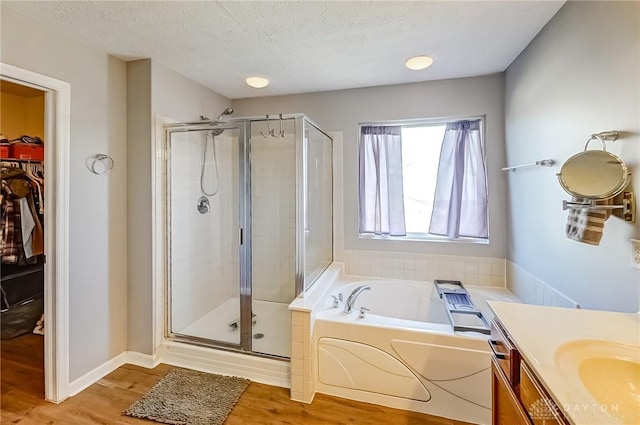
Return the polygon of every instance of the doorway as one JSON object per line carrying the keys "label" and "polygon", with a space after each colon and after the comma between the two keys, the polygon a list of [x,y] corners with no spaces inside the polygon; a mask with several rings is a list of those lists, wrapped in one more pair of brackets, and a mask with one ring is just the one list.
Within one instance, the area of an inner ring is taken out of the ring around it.
{"label": "doorway", "polygon": [[[2,86],[14,91],[13,95],[24,95],[43,99],[31,102],[27,99],[26,104],[37,103],[42,106],[30,105],[33,113],[25,112],[27,132],[20,131],[19,141],[3,151],[2,159],[15,164],[15,169],[22,169],[32,180],[21,186],[26,189],[28,184],[38,195],[39,202],[27,200],[17,202],[25,211],[30,209],[34,229],[40,221],[41,239],[30,232],[32,243],[22,245],[22,252],[16,255],[31,259],[36,256],[35,265],[22,272],[12,269],[11,273],[33,282],[33,286],[41,285],[41,290],[36,289],[14,292],[4,300],[4,308],[8,309],[22,306],[28,312],[27,316],[32,317],[37,302],[42,302],[45,324],[36,322],[34,329],[44,333],[39,342],[19,349],[38,350],[42,347],[42,358],[31,361],[30,367],[37,369],[36,365],[41,364],[43,371],[43,382],[39,391],[46,400],[59,403],[68,396],[69,379],[68,350],[68,229],[69,225],[68,210],[70,119],[70,85],[65,82],[7,64],[0,64],[0,78]],[[24,138],[32,128],[38,128],[42,136]],[[36,114],[42,116],[38,124],[30,122]],[[42,146],[38,146],[36,137],[40,138]],[[2,272],[3,278],[7,269],[3,266]],[[25,246],[32,252],[24,253]],[[2,123],[1,133],[7,123]],[[41,181],[41,186],[36,185],[36,181]],[[46,144],[46,157],[43,151]],[[14,267],[18,267],[19,258]],[[7,262],[14,261],[8,257]]]}
{"label": "doorway", "polygon": [[43,225],[45,217],[44,198],[45,187],[44,172],[44,117],[45,91],[0,79],[0,176],[2,183],[0,194],[1,203],[0,228],[1,233],[0,250],[1,267],[0,278],[0,327],[2,367],[2,393],[12,388],[40,399],[44,399],[44,270],[45,258]]}

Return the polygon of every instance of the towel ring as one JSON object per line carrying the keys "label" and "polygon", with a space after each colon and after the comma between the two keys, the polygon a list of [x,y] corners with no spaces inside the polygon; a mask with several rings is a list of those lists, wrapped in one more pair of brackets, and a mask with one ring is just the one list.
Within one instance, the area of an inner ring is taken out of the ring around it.
{"label": "towel ring", "polygon": [[[105,175],[109,173],[113,169],[114,165],[114,161],[109,155],[105,154],[97,153],[91,163],[88,167],[90,171],[94,174],[99,175]],[[101,165],[98,167],[96,166]]]}

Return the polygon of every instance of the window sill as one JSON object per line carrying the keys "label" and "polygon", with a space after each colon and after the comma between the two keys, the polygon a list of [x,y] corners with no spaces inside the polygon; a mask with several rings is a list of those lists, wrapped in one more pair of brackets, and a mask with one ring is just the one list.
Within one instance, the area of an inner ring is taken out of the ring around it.
{"label": "window sill", "polygon": [[425,236],[424,234],[409,233],[405,236],[387,236],[371,234],[359,234],[359,239],[381,240],[415,242],[458,243],[472,244],[489,245],[489,239],[471,238],[450,238],[442,236],[432,235]]}

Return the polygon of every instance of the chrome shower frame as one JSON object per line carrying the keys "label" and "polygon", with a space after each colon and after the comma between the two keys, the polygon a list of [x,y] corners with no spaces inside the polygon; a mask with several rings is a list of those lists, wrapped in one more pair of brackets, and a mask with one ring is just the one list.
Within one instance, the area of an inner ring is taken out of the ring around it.
{"label": "chrome shower frame", "polygon": [[[187,335],[172,331],[172,284],[171,243],[172,239],[171,212],[170,206],[172,201],[170,182],[172,173],[171,164],[171,145],[172,141],[171,134],[176,133],[212,131],[239,130],[238,141],[246,140],[246,123],[234,123],[215,121],[206,119],[195,122],[174,123],[164,125],[166,141],[166,170],[167,176],[165,186],[165,194],[167,205],[165,225],[167,238],[165,240],[166,266],[165,285],[165,326],[164,337],[178,342],[182,342],[205,347],[214,347],[219,349],[237,352],[246,352],[251,350],[251,321],[248,327],[242,319],[244,315],[242,312],[248,309],[251,311],[250,284],[251,280],[251,269],[243,266],[243,260],[246,256],[247,246],[240,245],[239,259],[241,263],[239,281],[241,321],[239,344],[217,340],[211,340],[191,335]],[[244,168],[244,143],[239,143],[237,147],[239,151],[240,180],[240,194],[242,194],[246,172]],[[239,226],[246,228],[246,222],[251,219],[242,213],[248,210],[244,204],[245,198],[240,195],[239,216]],[[245,296],[247,285],[249,285],[249,297]],[[249,262],[250,260],[250,245],[249,248]]]}
{"label": "chrome shower frame", "polygon": [[[252,270],[251,171],[251,124],[257,122],[266,122],[268,118],[264,116],[232,118],[224,121],[210,120],[168,124],[164,126],[166,139],[166,169],[167,177],[165,187],[167,207],[165,226],[167,238],[165,240],[166,265],[165,286],[166,290],[165,305],[165,338],[184,343],[249,354],[257,356],[285,360],[289,359],[280,356],[252,351]],[[213,340],[172,332],[171,284],[171,194],[170,184],[172,171],[170,158],[171,146],[171,135],[176,132],[192,132],[209,130],[238,130],[239,176],[239,226],[240,244],[239,267],[240,321],[240,340],[238,344],[217,340]],[[334,140],[310,119],[303,114],[282,115],[282,120],[293,120],[295,128],[295,203],[295,295],[300,297],[313,282],[305,282],[305,237],[304,220],[307,184],[306,176],[307,142],[306,134],[308,125],[325,135],[332,145]]]}

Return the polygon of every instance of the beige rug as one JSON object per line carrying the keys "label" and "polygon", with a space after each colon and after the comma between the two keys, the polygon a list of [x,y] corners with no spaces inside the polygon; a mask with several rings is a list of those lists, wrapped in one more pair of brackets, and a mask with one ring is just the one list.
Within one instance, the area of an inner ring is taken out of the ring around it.
{"label": "beige rug", "polygon": [[123,414],[133,417],[152,420],[157,422],[175,425],[222,425],[251,381],[242,378],[217,375],[184,369],[177,368],[172,370],[148,392],[142,398],[131,405]]}

